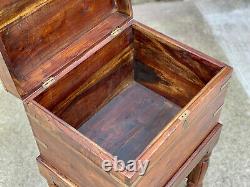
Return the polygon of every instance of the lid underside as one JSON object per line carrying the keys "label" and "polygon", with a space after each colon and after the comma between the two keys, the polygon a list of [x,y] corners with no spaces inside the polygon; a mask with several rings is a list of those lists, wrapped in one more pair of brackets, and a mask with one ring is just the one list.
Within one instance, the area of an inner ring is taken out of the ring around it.
{"label": "lid underside", "polygon": [[1,50],[3,57],[16,86],[18,92],[22,98],[27,97],[40,87],[50,77],[60,72],[64,68],[73,63],[75,58],[83,54],[90,48],[97,44],[106,36],[111,33],[113,29],[122,25],[132,18],[132,13],[130,0],[115,0],[94,0],[36,0],[38,1],[25,0],[21,1],[17,0],[4,0],[0,6],[0,10]]}

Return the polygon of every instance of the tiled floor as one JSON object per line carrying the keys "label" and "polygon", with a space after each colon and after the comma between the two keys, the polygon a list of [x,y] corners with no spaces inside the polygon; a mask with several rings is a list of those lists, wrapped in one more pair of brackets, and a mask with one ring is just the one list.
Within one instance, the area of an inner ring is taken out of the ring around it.
{"label": "tiled floor", "polygon": [[[135,18],[140,21],[176,39],[204,52],[229,64],[235,68],[235,70],[222,115],[221,120],[224,125],[224,127],[220,141],[213,154],[210,167],[205,182],[205,186],[210,187],[246,187],[250,186],[250,114],[250,44],[250,1],[246,0],[188,0],[184,1],[150,3],[134,6]],[[35,160],[38,152],[21,102],[3,90],[2,86],[0,86],[0,187],[13,187],[17,186],[30,187],[45,187],[46,183],[40,176],[36,167]]]}

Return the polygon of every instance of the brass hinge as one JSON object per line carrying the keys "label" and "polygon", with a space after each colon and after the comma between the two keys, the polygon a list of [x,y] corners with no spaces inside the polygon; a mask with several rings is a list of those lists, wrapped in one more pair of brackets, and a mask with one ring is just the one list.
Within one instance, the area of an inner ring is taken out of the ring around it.
{"label": "brass hinge", "polygon": [[186,110],[179,118],[179,120],[183,122],[183,126],[184,128],[188,128],[189,123],[188,125],[188,119],[191,112],[188,110]]}
{"label": "brass hinge", "polygon": [[45,89],[49,88],[51,85],[55,83],[55,79],[56,78],[52,77],[50,78],[42,84],[42,87]]}
{"label": "brass hinge", "polygon": [[112,31],[111,34],[112,36],[116,36],[121,32],[121,28],[119,27],[118,27]]}

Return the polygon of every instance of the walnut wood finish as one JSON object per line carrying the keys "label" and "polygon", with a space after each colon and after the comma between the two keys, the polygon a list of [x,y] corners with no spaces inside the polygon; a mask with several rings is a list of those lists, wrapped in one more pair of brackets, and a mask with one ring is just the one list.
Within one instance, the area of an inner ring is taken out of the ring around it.
{"label": "walnut wood finish", "polygon": [[[162,186],[173,177],[178,170],[217,124],[226,92],[226,85],[232,73],[232,68],[220,62],[132,20],[132,9],[130,1],[115,0],[101,1],[80,0],[66,1],[53,0],[27,1],[22,2],[6,0],[0,8],[4,8],[0,33],[0,48],[1,52],[0,65],[1,78],[7,90],[23,99],[33,132],[37,142],[41,156],[47,163],[65,176],[78,186],[98,187],[107,186]],[[144,177],[139,176],[138,172],[115,172],[105,173],[100,166],[103,160],[114,160],[114,156],[118,156],[126,161],[130,159],[141,160],[149,160],[150,164]],[[55,81],[47,87],[43,85],[50,78]],[[8,15],[6,8],[14,13]]]}
{"label": "walnut wood finish", "polygon": [[[169,181],[166,182],[165,187],[177,187],[189,174],[189,176],[196,172],[201,163],[204,160],[202,159],[206,154],[211,152],[218,141],[220,134],[222,126],[218,123],[215,127],[204,140],[190,156],[185,162],[182,166]],[[41,174],[48,180],[48,184],[51,186],[68,187],[74,187],[75,185],[65,176],[61,174],[54,168],[46,163],[47,162],[40,157],[39,158],[38,156],[37,161]]]}
{"label": "walnut wood finish", "polygon": [[151,141],[165,126],[180,110],[180,107],[139,84],[135,82],[136,83],[132,83],[117,96],[113,99],[104,107],[96,113],[94,117],[89,120],[79,128],[79,131],[112,154],[118,156],[118,158],[126,162],[137,158],[139,155]]}
{"label": "walnut wood finish", "polygon": [[62,174],[58,173],[58,171],[54,168],[46,163],[47,162],[40,157],[37,158],[38,167],[40,172],[43,176],[48,182],[49,187],[51,186],[60,187],[76,187],[76,185],[74,184]]}
{"label": "walnut wood finish", "polygon": [[[83,181],[90,186],[118,185],[123,184],[141,186],[163,186],[183,164],[188,157],[216,125],[219,118],[219,110],[224,102],[226,90],[223,85],[228,82],[231,72],[231,68],[154,31],[138,23],[134,22],[115,37],[111,36],[104,40],[105,45],[94,52],[67,73],[55,84],[41,94],[37,93],[27,100],[26,108],[42,157],[61,172],[68,176],[77,185],[83,185]],[[119,173],[111,171],[108,176],[101,168],[101,164],[104,159],[112,160],[117,155],[124,159],[150,160],[150,164],[145,177],[140,177],[138,173],[124,172]],[[155,115],[159,113],[159,107],[154,108],[152,104],[147,104],[150,99],[155,101],[155,105],[164,106],[159,103],[174,103],[177,107],[170,108],[166,115],[158,115],[156,124],[150,122],[156,119]],[[187,128],[179,118],[186,111],[190,111]],[[150,105],[151,113],[145,115],[140,108],[144,108],[147,112],[147,105]],[[92,173],[87,176],[83,173],[86,169]],[[138,128],[139,124],[143,124],[143,128]],[[185,56],[184,61],[179,57]],[[133,117],[132,113],[139,116]],[[147,134],[143,129],[148,129]],[[132,123],[126,123],[127,119]],[[139,104],[134,104],[137,100]],[[134,145],[138,149],[133,149]],[[127,150],[131,150],[130,155]],[[167,173],[164,171],[169,168]]]}
{"label": "walnut wood finish", "polygon": [[190,174],[188,177],[187,186],[190,187],[202,187],[203,185],[203,180],[205,176],[207,169],[208,169],[209,159],[211,155],[211,153],[208,153],[200,162],[194,169]]}
{"label": "walnut wood finish", "polygon": [[[0,27],[0,50],[4,58],[6,64],[12,77],[9,81],[13,79],[17,90],[23,99],[28,96],[41,87],[41,83],[45,81],[50,77],[57,74],[76,60],[77,57],[99,42],[114,29],[122,25],[126,22],[131,19],[132,13],[130,1],[112,0],[103,1],[101,0],[94,1],[88,0],[68,0],[64,1],[58,0],[17,1],[10,1],[4,0],[4,4],[0,8],[2,19],[2,27]],[[8,87],[9,82],[4,79],[4,84]],[[10,89],[16,96],[16,90]],[[5,14],[12,14],[10,17]],[[16,14],[11,13],[9,9]]]}
{"label": "walnut wood finish", "polygon": [[[6,91],[10,92],[15,96],[19,98],[20,98],[20,96],[16,88],[16,86],[9,72],[8,68],[5,63],[5,62],[1,53],[0,54],[0,74],[1,82],[6,83],[4,84],[3,84],[6,90]],[[1,49],[1,44],[0,47]]]}
{"label": "walnut wood finish", "polygon": [[188,159],[182,166],[174,175],[165,185],[165,187],[177,187],[187,176],[196,171],[198,170],[194,169],[200,164],[205,156],[212,152],[213,149],[217,143],[221,132],[222,126],[221,124],[217,124],[215,127],[205,139],[192,154]]}
{"label": "walnut wood finish", "polygon": [[33,1],[29,0],[21,0],[23,1],[15,0],[1,0],[0,9],[0,29],[4,28],[6,26],[11,23],[16,21],[27,14],[30,14],[40,7],[44,5],[44,3],[49,2],[48,0],[37,0]]}

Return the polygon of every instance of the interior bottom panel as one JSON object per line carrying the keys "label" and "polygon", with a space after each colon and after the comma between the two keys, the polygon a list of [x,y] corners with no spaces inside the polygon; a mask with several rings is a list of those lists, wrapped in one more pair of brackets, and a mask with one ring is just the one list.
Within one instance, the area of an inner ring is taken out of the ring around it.
{"label": "interior bottom panel", "polygon": [[140,84],[133,81],[133,82],[115,97],[107,104],[79,128],[78,130],[106,150],[126,162],[132,159],[136,159],[145,148],[152,140],[166,125],[181,109],[180,107],[172,102],[152,91]]}

